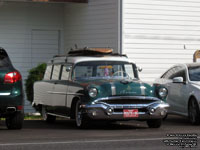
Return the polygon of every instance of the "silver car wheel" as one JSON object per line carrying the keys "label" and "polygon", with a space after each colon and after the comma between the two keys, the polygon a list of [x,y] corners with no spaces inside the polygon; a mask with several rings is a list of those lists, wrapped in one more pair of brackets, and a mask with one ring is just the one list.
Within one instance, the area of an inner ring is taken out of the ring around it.
{"label": "silver car wheel", "polygon": [[80,107],[80,102],[79,100],[76,104],[76,124],[79,128],[81,126],[82,120],[82,115]]}
{"label": "silver car wheel", "polygon": [[82,128],[88,128],[89,124],[87,123],[89,123],[85,117],[83,113],[83,111],[81,107],[81,102],[79,101],[81,100],[77,101],[76,106],[76,113],[75,111],[76,123],[77,127]]}

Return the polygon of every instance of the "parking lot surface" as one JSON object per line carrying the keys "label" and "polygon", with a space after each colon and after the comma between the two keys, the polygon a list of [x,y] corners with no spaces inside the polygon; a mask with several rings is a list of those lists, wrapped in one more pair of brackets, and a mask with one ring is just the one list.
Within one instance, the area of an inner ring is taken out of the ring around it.
{"label": "parking lot surface", "polygon": [[112,150],[130,150],[134,149],[139,150],[143,150],[147,149],[154,150],[185,149],[183,150],[191,149],[193,150],[200,149],[199,135],[200,133],[200,126],[192,126],[186,118],[170,115],[168,119],[164,121],[162,126],[158,129],[154,129],[148,128],[145,122],[132,121],[128,122],[117,122],[110,125],[103,123],[97,123],[92,124],[91,128],[83,130],[81,129],[77,129],[73,120],[58,120],[52,124],[48,124],[41,120],[26,120],[24,123],[24,128],[21,130],[8,130],[5,126],[5,122],[3,121],[0,122],[0,150],[64,150],[69,149],[67,150],[83,149],[92,150],[97,149]]}

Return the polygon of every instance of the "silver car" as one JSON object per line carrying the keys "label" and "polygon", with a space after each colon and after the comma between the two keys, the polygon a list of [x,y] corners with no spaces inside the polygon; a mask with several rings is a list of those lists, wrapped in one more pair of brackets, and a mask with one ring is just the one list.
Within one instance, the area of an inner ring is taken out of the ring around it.
{"label": "silver car", "polygon": [[160,78],[156,80],[156,84],[157,83],[165,85],[168,89],[168,93],[167,102],[170,106],[168,113],[181,115],[184,116],[188,117],[191,123],[194,124],[200,124],[200,63],[191,63],[189,64],[179,64],[172,67],[165,72]]}

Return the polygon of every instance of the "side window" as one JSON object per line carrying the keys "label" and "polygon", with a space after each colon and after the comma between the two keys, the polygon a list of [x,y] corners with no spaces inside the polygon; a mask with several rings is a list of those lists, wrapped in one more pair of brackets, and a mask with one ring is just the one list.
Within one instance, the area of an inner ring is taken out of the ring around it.
{"label": "side window", "polygon": [[179,72],[180,71],[182,67],[178,66],[177,66],[175,67],[174,67],[169,70],[165,73],[164,74],[161,78],[172,79],[176,76],[177,72]]}
{"label": "side window", "polygon": [[67,67],[68,68],[72,67],[72,65],[64,65],[62,68],[61,80],[68,80],[69,79],[70,71],[67,71]]}
{"label": "side window", "polygon": [[50,80],[52,69],[52,65],[48,65],[45,72],[44,79],[45,80]]}
{"label": "side window", "polygon": [[59,80],[60,73],[61,67],[61,65],[54,65],[53,69],[52,80]]}
{"label": "side window", "polygon": [[183,81],[186,81],[186,77],[185,70],[183,69],[179,71],[173,76],[176,77],[183,77]]}

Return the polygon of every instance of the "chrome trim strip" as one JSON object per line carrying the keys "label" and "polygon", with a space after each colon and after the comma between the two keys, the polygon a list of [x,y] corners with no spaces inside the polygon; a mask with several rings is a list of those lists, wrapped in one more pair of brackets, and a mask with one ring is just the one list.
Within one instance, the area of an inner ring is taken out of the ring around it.
{"label": "chrome trim strip", "polygon": [[82,96],[84,94],[78,93],[67,93],[67,95],[75,95]]}
{"label": "chrome trim strip", "polygon": [[141,94],[144,95],[145,95],[145,91],[146,87],[141,84],[140,88],[141,90]]}
{"label": "chrome trim strip", "polygon": [[47,91],[47,93],[52,94],[56,94],[67,95],[67,93],[63,92],[57,92]]}
{"label": "chrome trim strip", "polygon": [[65,116],[52,113],[47,113],[47,114],[58,117],[70,119],[70,117]]}
{"label": "chrome trim strip", "polygon": [[57,92],[47,91],[47,93],[51,94],[55,94],[68,95],[75,95],[82,96],[84,94],[78,93],[69,93],[61,92]]}
{"label": "chrome trim strip", "polygon": [[11,93],[0,93],[0,96],[7,96],[11,95]]}
{"label": "chrome trim strip", "polygon": [[114,84],[112,84],[111,87],[111,91],[113,96],[116,95],[116,88]]}

